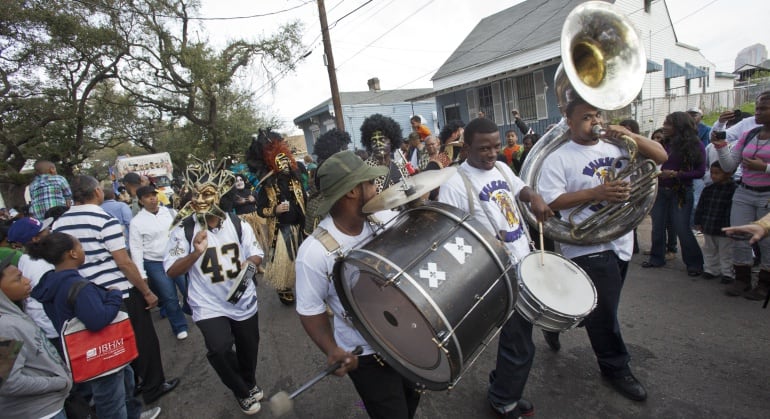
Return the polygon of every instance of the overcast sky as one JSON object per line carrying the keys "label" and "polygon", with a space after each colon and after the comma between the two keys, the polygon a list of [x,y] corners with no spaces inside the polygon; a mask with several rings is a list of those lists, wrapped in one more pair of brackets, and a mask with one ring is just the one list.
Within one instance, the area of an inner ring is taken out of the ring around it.
{"label": "overcast sky", "polygon": [[[482,18],[522,2],[515,0],[326,0],[326,10],[340,91],[365,91],[369,78],[378,77],[383,90],[405,88],[432,88],[430,78]],[[260,102],[285,121],[284,130],[288,133],[297,133],[292,119],[331,97],[328,76],[324,65],[317,3],[313,0],[202,0],[201,16],[206,18],[249,17],[245,19],[205,20],[206,33],[216,44],[235,38],[251,39],[271,32],[282,23],[296,18],[305,24],[304,44],[311,54],[299,64],[295,73],[277,75],[275,89],[267,88],[262,77],[255,72],[247,75],[245,83],[256,92]],[[759,42],[770,48],[770,30],[768,24],[770,0],[668,0],[667,5],[679,41],[700,48],[704,56],[715,65],[718,71],[732,72],[737,51]],[[287,11],[263,17],[247,16]],[[349,130],[359,127],[345,127]]]}

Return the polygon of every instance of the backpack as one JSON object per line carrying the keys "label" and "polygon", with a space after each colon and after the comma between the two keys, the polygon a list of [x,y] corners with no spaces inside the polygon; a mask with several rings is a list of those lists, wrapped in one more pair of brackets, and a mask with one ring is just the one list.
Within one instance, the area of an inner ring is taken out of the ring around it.
{"label": "backpack", "polygon": [[[186,240],[192,245],[193,234],[195,225],[195,220],[193,216],[188,216],[182,223],[184,230]],[[236,231],[239,243],[242,241],[242,229],[241,220],[234,213],[228,212],[227,214],[233,224]]]}

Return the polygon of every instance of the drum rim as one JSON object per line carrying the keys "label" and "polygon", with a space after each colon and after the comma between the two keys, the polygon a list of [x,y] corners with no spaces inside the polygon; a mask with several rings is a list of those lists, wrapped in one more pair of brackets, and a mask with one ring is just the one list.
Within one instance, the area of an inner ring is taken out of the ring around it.
{"label": "drum rim", "polygon": [[[414,365],[413,363],[399,356],[392,354],[390,350],[385,350],[390,347],[384,344],[376,337],[380,334],[371,332],[365,325],[369,323],[360,320],[360,313],[355,309],[355,305],[351,303],[346,287],[342,285],[338,274],[337,265],[341,268],[346,259],[341,259],[335,266],[335,272],[334,276],[335,288],[339,287],[343,289],[344,301],[338,290],[341,303],[350,311],[351,319],[360,325],[376,344],[369,344],[380,349],[379,353],[387,359],[392,359],[400,368],[409,371],[408,375],[418,383],[423,384],[420,380],[439,385],[451,384],[456,377],[453,366],[457,361],[457,375],[460,376],[464,366],[462,348],[455,332],[451,332],[451,340],[455,349],[445,348],[447,352],[437,345],[437,349],[440,356],[449,367],[449,380],[443,381],[429,380],[416,374],[414,370],[404,367],[404,364]],[[399,273],[392,278],[386,278],[394,281],[400,277],[406,278],[409,283],[428,303],[435,311],[443,326],[442,330],[454,330],[442,309],[437,305],[435,300],[429,295],[425,291],[409,274],[390,259],[377,253],[364,249],[352,249],[345,256],[349,256],[355,252],[370,255],[396,269]],[[420,310],[416,310],[427,324],[431,325],[431,333],[433,338],[438,341],[444,340],[437,337],[437,330]],[[405,290],[396,282],[392,284],[406,297]],[[414,308],[418,309],[414,302],[407,298],[409,302]],[[451,352],[454,352],[457,359],[452,359]],[[426,388],[435,389],[430,385],[424,384]],[[447,387],[438,387],[437,389],[442,389]],[[364,332],[357,330],[360,334]]]}
{"label": "drum rim", "polygon": [[[538,257],[540,252],[554,256],[562,260],[567,262],[576,268],[587,279],[593,294],[593,301],[589,310],[583,313],[577,314],[572,314],[564,313],[542,304],[539,300],[535,299],[538,304],[547,311],[568,319],[575,319],[572,325],[566,329],[574,327],[581,320],[588,316],[596,307],[598,302],[598,296],[596,287],[588,274],[576,263],[572,260],[567,258],[560,254],[550,251],[538,251],[537,250],[529,253],[522,258],[516,269],[517,278],[522,278],[521,271],[521,267],[524,260],[530,257]],[[519,280],[518,285],[519,289],[527,289],[527,293],[519,292],[517,299],[517,306],[520,297],[523,295],[535,297],[533,293],[529,292],[530,288],[526,286],[525,281]],[[543,317],[541,314],[538,319]],[[533,323],[537,320],[536,318]]]}

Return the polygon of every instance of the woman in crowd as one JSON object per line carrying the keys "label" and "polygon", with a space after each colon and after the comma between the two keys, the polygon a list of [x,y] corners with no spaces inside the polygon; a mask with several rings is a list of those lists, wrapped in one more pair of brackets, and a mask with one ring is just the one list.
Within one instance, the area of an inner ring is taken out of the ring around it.
{"label": "woman in crowd", "polygon": [[663,124],[663,145],[668,154],[668,160],[662,164],[657,197],[652,209],[652,246],[649,259],[641,265],[645,268],[661,267],[666,264],[666,225],[669,218],[680,242],[682,258],[689,276],[700,276],[703,269],[703,256],[699,245],[690,227],[690,217],[694,206],[693,180],[702,178],[705,172],[705,148],[698,138],[695,122],[686,112],[675,112],[667,115]]}
{"label": "woman in crowd", "polygon": [[[769,213],[768,202],[770,202],[770,132],[770,91],[764,91],[756,98],[755,113],[755,122],[761,126],[743,133],[733,147],[729,148],[726,140],[712,136],[712,142],[717,150],[720,164],[725,171],[734,171],[740,164],[742,171],[742,176],[739,188],[735,191],[732,203],[730,225],[742,225],[761,218]],[[748,241],[736,240],[733,247],[733,261],[735,273],[735,281],[725,292],[731,296],[744,295],[747,299],[756,300],[764,299],[770,287],[770,242],[763,240],[759,242],[761,256],[761,260],[757,286],[751,289],[751,269],[753,262],[752,250]]]}

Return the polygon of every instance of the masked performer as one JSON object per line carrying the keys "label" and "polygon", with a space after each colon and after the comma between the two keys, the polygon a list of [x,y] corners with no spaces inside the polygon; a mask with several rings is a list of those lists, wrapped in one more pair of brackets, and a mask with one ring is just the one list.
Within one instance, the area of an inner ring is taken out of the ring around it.
{"label": "masked performer", "polygon": [[258,195],[257,208],[259,215],[267,220],[269,236],[272,250],[264,277],[265,281],[278,290],[279,299],[286,305],[294,304],[293,290],[295,279],[294,261],[296,257],[296,252],[304,237],[305,211],[306,196],[297,171],[297,166],[292,154],[284,142],[275,141],[265,145],[263,157],[273,174],[264,180],[263,186]]}
{"label": "masked performer", "polygon": [[[256,287],[251,277],[240,278],[242,269],[253,273],[253,268],[247,264],[260,265],[263,255],[252,230],[246,223],[233,215],[223,212],[219,205],[221,192],[226,192],[232,187],[234,179],[232,172],[214,166],[213,161],[189,166],[186,186],[191,192],[192,198],[180,211],[184,220],[171,231],[164,263],[168,276],[175,277],[187,273],[189,280],[188,300],[191,307],[193,319],[203,335],[207,351],[207,359],[222,381],[233,393],[241,410],[246,414],[255,414],[260,410],[263,393],[256,381],[256,371],[259,341],[258,313]],[[229,292],[234,289],[240,290],[238,298],[232,298]]]}
{"label": "masked performer", "polygon": [[390,186],[399,182],[402,176],[400,171],[393,159],[393,152],[399,149],[403,140],[401,127],[396,121],[391,118],[379,114],[375,114],[365,119],[361,127],[361,139],[362,143],[366,148],[370,156],[365,162],[370,166],[383,166],[389,169],[388,173],[375,179],[376,190],[378,194]]}

